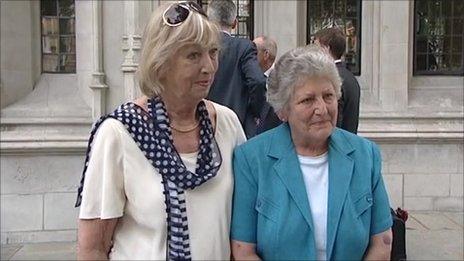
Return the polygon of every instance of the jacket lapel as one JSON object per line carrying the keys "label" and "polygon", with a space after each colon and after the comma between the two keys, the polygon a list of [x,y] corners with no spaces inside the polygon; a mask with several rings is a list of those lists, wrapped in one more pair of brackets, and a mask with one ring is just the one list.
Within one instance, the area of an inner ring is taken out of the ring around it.
{"label": "jacket lapel", "polygon": [[312,231],[312,222],[311,213],[303,178],[300,167],[300,164],[292,141],[288,124],[287,123],[281,125],[275,129],[274,136],[270,145],[268,155],[278,159],[274,166],[274,169],[286,187],[304,219]]}
{"label": "jacket lapel", "polygon": [[330,138],[329,149],[329,181],[328,204],[327,235],[327,257],[329,261],[332,257],[332,253],[343,206],[348,192],[354,165],[354,161],[349,155],[354,149],[339,129],[334,129],[334,130]]}

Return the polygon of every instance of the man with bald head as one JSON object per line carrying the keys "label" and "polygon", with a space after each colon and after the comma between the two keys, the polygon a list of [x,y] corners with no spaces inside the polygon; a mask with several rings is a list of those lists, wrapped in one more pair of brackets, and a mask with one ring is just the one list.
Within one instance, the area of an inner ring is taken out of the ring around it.
{"label": "man with bald head", "polygon": [[[277,52],[277,46],[276,42],[272,39],[266,36],[258,36],[252,41],[256,44],[258,53],[257,54],[257,58],[260,66],[267,79],[274,67],[274,62],[276,58]],[[259,122],[256,133],[259,134],[265,131],[273,128],[281,124],[280,120],[268,102],[265,102],[260,115]]]}
{"label": "man with bald head", "polygon": [[276,42],[272,39],[266,36],[258,36],[252,41],[256,44],[258,52],[257,56],[260,66],[264,73],[266,77],[269,77],[270,72],[274,67],[274,63],[277,53],[277,46]]}

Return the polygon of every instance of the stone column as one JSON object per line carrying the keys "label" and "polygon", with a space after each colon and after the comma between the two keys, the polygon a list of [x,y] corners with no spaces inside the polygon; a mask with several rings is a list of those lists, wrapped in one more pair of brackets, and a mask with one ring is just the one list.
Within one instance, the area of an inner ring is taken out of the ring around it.
{"label": "stone column", "polygon": [[124,96],[125,100],[131,100],[141,95],[136,77],[136,73],[138,65],[138,57],[141,46],[141,37],[144,27],[147,22],[154,7],[160,4],[158,1],[138,1],[128,0],[124,2],[124,29],[123,44],[124,60],[121,66],[121,69],[123,73],[124,85]]}
{"label": "stone column", "polygon": [[101,115],[105,114],[106,98],[106,91],[108,87],[105,82],[105,74],[103,71],[102,32],[102,1],[93,1],[92,3],[93,25],[93,65],[92,82],[89,87],[92,89],[93,93],[92,111],[92,115],[93,119],[98,119]]}
{"label": "stone column", "polygon": [[255,36],[261,35],[265,35],[275,39],[278,44],[278,56],[289,50],[294,48],[300,44],[301,20],[303,22],[299,8],[306,5],[304,1],[283,1],[285,0],[268,1],[254,0],[255,24]]}
{"label": "stone column", "polygon": [[409,66],[410,52],[409,44],[410,28],[409,24],[411,11],[411,5],[409,1],[379,1],[380,9],[379,15],[380,19],[379,27],[373,29],[380,31],[379,46],[379,61],[381,61],[378,68],[380,105],[382,111],[403,111],[407,109],[408,105]]}
{"label": "stone column", "polygon": [[124,60],[121,66],[121,69],[123,73],[124,85],[124,96],[125,100],[131,100],[135,98],[139,95],[137,82],[135,76],[136,71],[138,66],[137,55],[140,49],[141,43],[141,35],[136,32],[137,22],[136,18],[139,12],[139,5],[138,1],[124,1],[124,19],[125,33],[123,37],[123,42]]}

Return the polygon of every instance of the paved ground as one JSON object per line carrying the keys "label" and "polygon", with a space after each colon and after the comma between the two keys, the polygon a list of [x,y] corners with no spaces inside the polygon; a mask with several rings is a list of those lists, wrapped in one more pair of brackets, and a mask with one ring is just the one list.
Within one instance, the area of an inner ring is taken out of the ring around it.
{"label": "paved ground", "polygon": [[[447,212],[429,212],[427,213],[415,212],[410,214],[407,224],[407,248],[408,260],[464,260],[463,223],[463,213]],[[75,255],[76,247],[75,242],[46,243],[7,245],[1,245],[1,260],[69,260],[76,259]]]}

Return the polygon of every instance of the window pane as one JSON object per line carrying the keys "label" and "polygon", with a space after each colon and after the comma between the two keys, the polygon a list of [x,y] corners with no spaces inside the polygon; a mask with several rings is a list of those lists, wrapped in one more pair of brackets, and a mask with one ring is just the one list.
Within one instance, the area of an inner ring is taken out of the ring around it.
{"label": "window pane", "polygon": [[57,14],[57,2],[54,0],[42,0],[41,3],[41,15],[44,16],[56,16]]}
{"label": "window pane", "polygon": [[42,39],[42,52],[45,54],[57,54],[58,52],[58,36],[43,36]]}
{"label": "window pane", "polygon": [[442,6],[442,11],[441,15],[445,17],[451,17],[452,15],[452,3],[450,2],[444,2]]}
{"label": "window pane", "polygon": [[335,0],[334,7],[334,15],[337,17],[341,17],[345,16],[345,1],[343,0]]}
{"label": "window pane", "polygon": [[417,55],[416,60],[416,66],[417,70],[424,71],[426,70],[427,66],[427,55]]}
{"label": "window pane", "polygon": [[427,1],[416,1],[416,12],[420,14],[421,14],[421,16],[427,15],[428,13],[428,5]]}
{"label": "window pane", "polygon": [[463,10],[464,1],[436,0],[421,0],[415,2],[415,38],[414,42],[415,46],[414,51],[415,61],[414,74],[431,74],[464,75],[462,56],[463,51],[463,30],[464,24],[462,18],[456,18],[462,16],[462,12],[455,12]]}
{"label": "window pane", "polygon": [[463,64],[463,60],[462,55],[453,55],[452,54],[451,63],[450,65],[452,70],[457,70],[461,69],[462,71],[463,67],[462,69]]}
{"label": "window pane", "polygon": [[64,19],[62,18],[58,21],[60,21],[60,34],[73,34],[75,33],[75,29],[74,18],[69,18],[71,19],[66,18]]}
{"label": "window pane", "polygon": [[74,54],[70,55],[61,55],[60,58],[60,71],[65,72],[74,72],[75,70],[76,63],[75,56]]}
{"label": "window pane", "polygon": [[426,37],[424,36],[418,36],[416,39],[416,52],[423,53],[427,53],[428,50],[427,45],[428,47],[428,42]]}
{"label": "window pane", "polygon": [[59,56],[57,55],[46,55],[46,54],[42,56],[42,70],[45,72],[58,72],[59,70]]}
{"label": "window pane", "polygon": [[429,71],[435,71],[437,70],[439,65],[441,61],[441,56],[437,53],[435,54],[430,54],[427,56],[428,60],[427,69]]}
{"label": "window pane", "polygon": [[314,41],[313,35],[318,31],[325,28],[336,27],[340,28],[346,35],[346,44],[345,61],[349,69],[356,75],[360,75],[360,43],[359,41],[361,33],[359,29],[361,16],[357,11],[361,10],[361,0],[307,0],[307,31],[307,43],[310,43]]}
{"label": "window pane", "polygon": [[310,17],[321,17],[321,3],[318,1],[309,1],[308,4],[308,9],[311,13]]}
{"label": "window pane", "polygon": [[450,68],[450,60],[451,56],[447,54],[445,54],[440,57],[442,59],[440,59],[438,68],[441,70],[449,70]]}
{"label": "window pane", "polygon": [[253,0],[234,0],[235,5],[236,3],[237,11],[237,18],[239,22],[239,24],[234,34],[235,35],[239,37],[248,38],[253,39]]}
{"label": "window pane", "polygon": [[[76,64],[75,52],[76,53],[74,6],[74,0],[41,0],[42,16],[41,15],[42,47],[42,71],[46,72],[71,73],[75,72]],[[55,7],[55,12],[48,11]],[[47,17],[43,15],[47,13]]]}
{"label": "window pane", "polygon": [[345,25],[345,32],[347,40],[347,47],[346,45],[347,51],[345,52],[349,53],[351,52],[355,53],[357,49],[357,37],[356,33],[357,29],[356,30],[357,25],[357,21],[355,20],[347,20],[346,24]]}
{"label": "window pane", "polygon": [[453,14],[454,17],[464,17],[464,2],[461,0],[455,0],[452,2],[454,11]]}
{"label": "window pane", "polygon": [[[453,30],[452,34],[456,35],[460,35],[464,34],[464,19],[453,19]],[[450,33],[451,35],[451,32]]]}
{"label": "window pane", "polygon": [[74,36],[69,37],[65,36],[67,37],[60,37],[60,52],[63,53],[74,53],[75,51],[75,40]]}
{"label": "window pane", "polygon": [[247,0],[243,0],[238,2],[238,15],[241,16],[249,16],[249,2]]}
{"label": "window pane", "polygon": [[61,16],[74,17],[74,0],[60,0],[59,3],[59,15]]}
{"label": "window pane", "polygon": [[462,52],[463,50],[463,38],[462,36],[460,37],[453,37],[452,40],[452,47],[451,51],[457,53]]}
{"label": "window pane", "polygon": [[49,34],[57,34],[59,33],[58,20],[57,18],[47,18],[43,17],[42,20],[42,34],[46,35]]}
{"label": "window pane", "polygon": [[346,4],[347,16],[350,17],[357,17],[357,7],[356,0],[347,0]]}
{"label": "window pane", "polygon": [[434,1],[429,1],[429,5],[430,15],[435,16],[439,16],[441,12],[442,6],[442,1],[440,0],[432,0]]}

